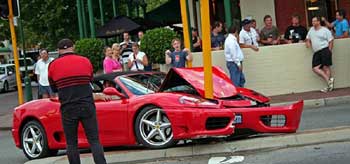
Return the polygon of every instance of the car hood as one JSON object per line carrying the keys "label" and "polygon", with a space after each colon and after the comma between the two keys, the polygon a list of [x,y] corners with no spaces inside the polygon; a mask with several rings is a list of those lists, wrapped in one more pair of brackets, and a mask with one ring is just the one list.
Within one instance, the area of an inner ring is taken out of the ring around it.
{"label": "car hood", "polygon": [[[174,87],[184,85],[190,84],[203,98],[204,96],[204,71],[203,67],[196,67],[192,68],[172,68],[168,73],[164,81],[160,87],[159,91],[161,92]],[[233,96],[237,94],[237,90],[236,88],[232,83],[230,79],[225,73],[223,70],[218,67],[213,66],[215,67],[212,67],[213,85],[213,96],[216,98],[224,98]]]}

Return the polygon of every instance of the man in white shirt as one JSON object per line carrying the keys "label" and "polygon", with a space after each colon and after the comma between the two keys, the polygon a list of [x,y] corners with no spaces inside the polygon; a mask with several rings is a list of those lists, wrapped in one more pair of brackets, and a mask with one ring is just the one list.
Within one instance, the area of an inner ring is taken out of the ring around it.
{"label": "man in white shirt", "polygon": [[312,48],[314,52],[312,63],[313,71],[327,82],[327,87],[320,91],[325,92],[332,91],[334,87],[334,79],[331,75],[332,55],[333,41],[334,39],[331,32],[326,28],[321,26],[320,21],[321,23],[321,18],[319,17],[314,17],[312,20],[313,27],[311,27],[306,37],[307,40],[306,43],[307,48],[312,47]]}
{"label": "man in white shirt", "polygon": [[234,85],[240,87],[244,87],[245,82],[245,78],[243,73],[242,70],[242,62],[244,58],[244,56],[239,45],[237,41],[237,29],[234,25],[229,28],[229,33],[225,41],[224,45],[224,51],[226,62],[227,67],[230,73],[230,78]]}
{"label": "man in white shirt", "polygon": [[129,55],[128,62],[128,67],[129,67],[131,71],[135,71],[144,70],[144,67],[148,65],[148,59],[145,53],[140,51],[139,52],[139,47],[138,43],[134,43],[133,42],[132,47],[133,52]]}
{"label": "man in white shirt", "polygon": [[53,58],[49,58],[48,53],[49,52],[45,49],[42,49],[40,52],[40,57],[41,57],[37,62],[35,68],[35,74],[37,75],[39,86],[39,95],[42,95],[42,98],[46,98],[53,97],[56,95],[52,92],[48,79],[48,67],[51,61],[53,61]]}
{"label": "man in white shirt", "polygon": [[259,50],[258,47],[259,46],[258,43],[259,37],[256,31],[256,30],[251,27],[251,21],[247,19],[244,19],[242,22],[242,29],[239,34],[239,43],[242,49],[243,48],[250,48],[254,50],[254,51],[258,51]]}

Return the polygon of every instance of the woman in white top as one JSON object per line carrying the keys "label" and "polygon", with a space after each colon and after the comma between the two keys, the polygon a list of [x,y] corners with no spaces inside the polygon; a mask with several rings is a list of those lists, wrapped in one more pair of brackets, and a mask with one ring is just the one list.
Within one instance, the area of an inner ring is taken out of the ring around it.
{"label": "woman in white top", "polygon": [[128,62],[128,66],[131,71],[135,71],[144,70],[144,67],[148,65],[148,59],[145,53],[140,51],[139,50],[139,45],[137,43],[133,43],[132,46],[132,50],[133,52],[129,55]]}

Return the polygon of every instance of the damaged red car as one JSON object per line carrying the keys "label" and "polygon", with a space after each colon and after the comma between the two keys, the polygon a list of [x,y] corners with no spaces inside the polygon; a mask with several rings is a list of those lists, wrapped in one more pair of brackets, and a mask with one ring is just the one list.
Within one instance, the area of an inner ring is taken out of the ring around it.
{"label": "damaged red car", "polygon": [[[111,147],[125,145],[135,145],[140,144],[149,148],[164,148],[172,146],[179,140],[194,139],[210,137],[219,137],[232,136],[236,132],[247,130],[257,133],[293,133],[298,129],[303,107],[303,100],[291,105],[270,107],[268,98],[254,91],[244,88],[239,88],[234,86],[227,75],[219,68],[213,66],[213,99],[204,99],[204,77],[203,68],[173,68],[166,74],[159,72],[122,72],[102,75],[95,77],[92,85],[94,92],[100,92],[112,96],[113,100],[108,102],[100,101],[95,101],[99,128],[100,140],[104,147]],[[65,149],[66,143],[60,117],[60,102],[56,99],[41,99],[29,102],[19,106],[13,111],[13,124],[12,135],[17,147],[23,149],[24,154],[30,159],[35,159],[57,154],[58,149]],[[78,142],[80,148],[89,148],[82,126],[79,126]]]}

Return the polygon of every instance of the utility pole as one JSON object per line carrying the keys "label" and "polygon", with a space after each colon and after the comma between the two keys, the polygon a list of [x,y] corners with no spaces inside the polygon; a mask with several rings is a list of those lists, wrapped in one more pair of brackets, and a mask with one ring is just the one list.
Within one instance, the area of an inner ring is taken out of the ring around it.
{"label": "utility pole", "polygon": [[28,71],[26,59],[25,44],[25,40],[24,33],[23,29],[22,18],[19,18],[19,19],[18,23],[21,37],[22,45],[22,54],[24,59],[25,73],[24,79],[25,89],[25,93],[26,101],[31,101],[33,99],[32,92],[31,81],[28,75]]}
{"label": "utility pole", "polygon": [[82,8],[81,4],[81,0],[76,0],[77,13],[78,19],[79,33],[80,39],[84,38],[83,25],[82,15],[81,6]]}
{"label": "utility pole", "polygon": [[209,5],[209,1],[207,0],[201,0],[200,2],[201,6],[200,8],[201,12],[202,28],[203,53],[203,57],[204,77],[205,98],[209,98],[209,99],[213,98],[213,85],[212,70],[211,51],[211,38],[210,34],[211,34],[210,28],[210,24]]}
{"label": "utility pole", "polygon": [[[188,14],[188,4],[187,0],[180,0],[181,12],[183,28],[184,44],[184,46],[190,50],[192,50],[192,48],[191,44],[192,38],[190,28],[191,28]],[[192,67],[192,62],[187,62],[187,66],[190,67]]]}
{"label": "utility pole", "polygon": [[15,31],[14,22],[13,17],[14,19],[12,4],[12,0],[8,0],[9,14],[8,18],[9,20],[11,35],[13,51],[15,66],[16,72],[16,76],[18,92],[18,102],[19,104],[23,104],[24,103],[23,96],[22,84],[21,82],[19,66],[19,60],[17,46],[16,35]]}
{"label": "utility pole", "polygon": [[117,15],[116,1],[117,0],[112,0],[113,12],[113,16],[116,17]]}
{"label": "utility pole", "polygon": [[93,9],[92,4],[92,0],[88,0],[88,8],[89,18],[90,26],[91,38],[95,38],[96,36],[95,30],[94,19]]}
{"label": "utility pole", "polygon": [[230,27],[232,24],[231,4],[231,0],[224,0],[224,4],[225,16],[225,22],[228,28],[230,28]]}
{"label": "utility pole", "polygon": [[85,4],[84,0],[80,0],[81,4],[81,12],[82,16],[83,28],[84,38],[88,37],[88,31],[87,24],[85,8]]}

